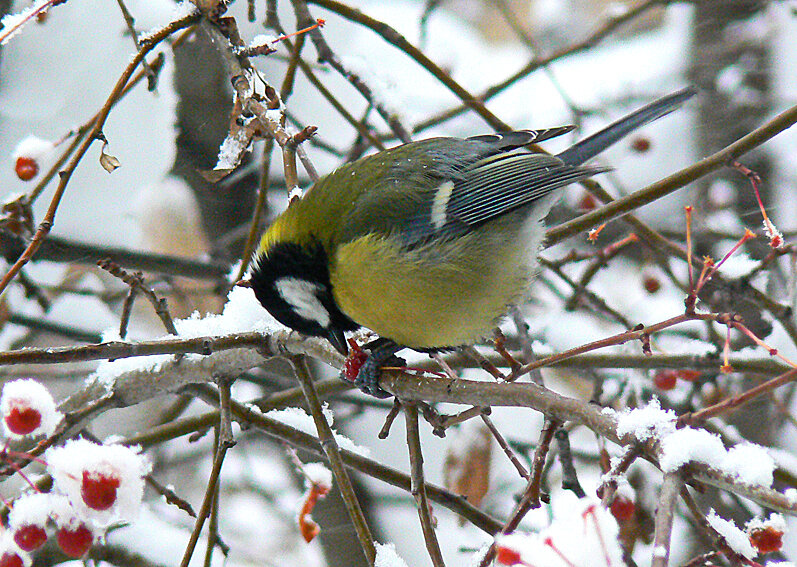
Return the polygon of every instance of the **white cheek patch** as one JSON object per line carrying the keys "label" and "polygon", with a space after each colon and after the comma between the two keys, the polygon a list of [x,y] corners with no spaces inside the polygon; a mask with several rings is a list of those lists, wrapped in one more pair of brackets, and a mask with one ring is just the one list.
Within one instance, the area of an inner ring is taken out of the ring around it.
{"label": "white cheek patch", "polygon": [[320,285],[298,278],[286,277],[275,281],[275,288],[283,300],[291,306],[297,315],[307,320],[317,322],[322,328],[327,328],[330,323],[330,314],[318,298],[318,294],[321,290]]}

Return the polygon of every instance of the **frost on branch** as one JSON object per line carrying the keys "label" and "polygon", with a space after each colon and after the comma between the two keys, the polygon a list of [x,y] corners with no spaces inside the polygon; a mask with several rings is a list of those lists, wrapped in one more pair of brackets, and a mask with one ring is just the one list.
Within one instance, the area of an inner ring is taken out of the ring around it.
{"label": "frost on branch", "polygon": [[375,541],[376,553],[376,557],[374,567],[407,567],[407,563],[399,556],[393,543],[389,543],[383,544]]}
{"label": "frost on branch", "polygon": [[774,461],[765,448],[749,443],[740,444],[726,449],[720,437],[705,430],[690,427],[676,428],[675,413],[670,410],[662,410],[658,399],[653,399],[647,405],[637,409],[627,410],[619,414],[617,430],[619,436],[632,435],[641,443],[654,438],[660,442],[661,452],[659,462],[663,471],[672,472],[691,462],[703,463],[749,485],[771,486],[775,465]]}
{"label": "frost on branch", "polygon": [[757,555],[756,550],[750,542],[746,533],[737,527],[732,521],[726,520],[717,515],[712,509],[707,517],[709,523],[726,541],[733,551],[749,559],[751,559]]}

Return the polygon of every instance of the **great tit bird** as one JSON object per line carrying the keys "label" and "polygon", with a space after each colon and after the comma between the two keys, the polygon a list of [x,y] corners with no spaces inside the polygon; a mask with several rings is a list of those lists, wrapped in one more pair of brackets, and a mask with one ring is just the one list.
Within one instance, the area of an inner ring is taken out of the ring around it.
{"label": "great tit bird", "polygon": [[543,222],[560,188],[608,169],[582,164],[637,128],[672,111],[696,93],[688,87],[645,106],[555,156],[516,149],[570,132],[572,126],[484,135],[467,138],[439,137],[408,143],[345,164],[315,182],[301,199],[294,200],[264,233],[253,259],[250,284],[259,302],[280,322],[305,335],[325,337],[342,355],[348,352],[344,333],[365,327],[379,334],[355,382],[360,389],[380,398],[390,395],[377,385],[381,366],[402,348],[431,352],[468,345],[487,335],[510,306],[522,301],[534,277],[544,232]]}

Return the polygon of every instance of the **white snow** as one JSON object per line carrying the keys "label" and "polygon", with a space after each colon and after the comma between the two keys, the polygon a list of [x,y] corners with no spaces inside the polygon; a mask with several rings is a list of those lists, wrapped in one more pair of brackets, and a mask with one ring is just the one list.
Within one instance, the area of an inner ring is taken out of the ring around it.
{"label": "white snow", "polygon": [[28,157],[38,161],[47,156],[52,152],[55,146],[52,141],[43,139],[33,135],[28,135],[19,142],[12,153],[14,159],[21,157]]}
{"label": "white snow", "polygon": [[743,483],[760,485],[768,487],[772,485],[775,462],[765,448],[749,443],[738,444],[727,450],[719,436],[702,429],[686,427],[677,430],[675,424],[676,414],[671,410],[662,410],[659,401],[654,398],[646,406],[617,413],[612,410],[604,410],[608,415],[615,414],[617,419],[617,432],[619,436],[633,435],[640,443],[654,438],[660,440],[661,454],[659,463],[663,471],[670,472],[675,471],[689,462],[699,462],[733,476]]}
{"label": "white snow", "polygon": [[13,506],[9,515],[9,524],[12,531],[20,527],[28,525],[32,525],[44,527],[46,524],[52,509],[52,495],[48,493],[31,493],[23,495],[13,502]]}
{"label": "white snow", "polygon": [[374,567],[408,567],[407,563],[399,556],[393,543],[387,543],[383,544],[375,541],[374,544],[376,548],[376,555]]}
{"label": "white snow", "polygon": [[732,521],[726,520],[717,515],[712,509],[707,516],[708,522],[726,541],[731,548],[737,553],[750,560],[758,554],[750,542],[747,534],[736,526]]}
{"label": "white snow", "polygon": [[[268,411],[265,415],[280,422],[310,435],[317,436],[317,431],[312,416],[303,409],[296,407],[285,408],[285,409]],[[334,431],[333,427],[334,437],[340,448],[354,452],[367,457],[370,453],[368,448],[356,444],[348,438]],[[328,424],[332,427],[334,419],[334,414],[325,404],[323,410]]]}
{"label": "white snow", "polygon": [[89,529],[94,531],[96,529],[91,522],[86,522],[72,505],[69,497],[64,494],[52,492],[50,494],[51,498],[49,503],[51,508],[50,517],[58,528],[67,528],[73,531],[81,525],[85,525]]}
{"label": "white snow", "polygon": [[738,251],[731,256],[720,266],[719,271],[724,275],[730,278],[740,278],[749,275],[754,269],[760,265],[760,262],[750,258],[748,254]]}
{"label": "white snow", "polygon": [[[275,321],[260,304],[250,289],[234,286],[228,295],[228,300],[221,314],[200,314],[196,312],[186,319],[178,319],[174,321],[179,337],[184,339],[210,336],[214,337],[246,332],[269,332],[285,328]],[[87,378],[87,382],[98,380],[110,386],[118,376],[134,371],[156,371],[162,365],[174,359],[172,355],[149,355],[151,356],[133,357],[101,362],[93,374]],[[112,328],[103,335],[105,340],[118,340],[117,330]],[[163,335],[161,339],[176,339],[171,335]]]}
{"label": "white snow", "polygon": [[745,528],[748,533],[751,531],[761,529],[772,528],[777,531],[785,533],[787,529],[786,521],[783,515],[776,513],[771,513],[769,517],[766,520],[758,517],[753,518],[746,523]]}
{"label": "white snow", "polygon": [[646,406],[630,410],[625,410],[619,413],[617,419],[618,423],[617,428],[618,435],[622,437],[631,434],[640,442],[646,441],[652,437],[661,437],[675,431],[675,424],[676,414],[671,410],[662,410],[658,399],[654,398]]}
{"label": "white snow", "polygon": [[314,462],[312,463],[307,463],[302,466],[302,472],[304,473],[306,481],[313,485],[315,485],[328,490],[332,487],[333,478],[332,471],[320,462]]}
{"label": "white snow", "polygon": [[220,170],[224,171],[234,169],[240,162],[243,156],[248,150],[251,144],[251,139],[247,137],[245,128],[241,128],[229,133],[220,146],[216,165],[214,166],[214,170]]}

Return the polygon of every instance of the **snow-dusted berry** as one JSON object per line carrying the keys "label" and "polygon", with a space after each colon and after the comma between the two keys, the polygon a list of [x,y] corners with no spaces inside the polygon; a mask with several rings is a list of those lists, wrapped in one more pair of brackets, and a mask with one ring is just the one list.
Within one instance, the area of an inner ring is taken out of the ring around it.
{"label": "snow-dusted berry", "polygon": [[38,174],[39,168],[38,162],[33,158],[25,156],[21,156],[16,159],[14,167],[15,172],[18,178],[24,181],[29,181]]}
{"label": "snow-dusted berry", "polygon": [[131,448],[120,445],[102,445],[82,439],[68,441],[63,447],[50,449],[47,453],[48,468],[54,479],[56,487],[67,496],[80,517],[88,520],[101,527],[119,520],[132,520],[137,514],[140,507],[144,485],[144,476],[150,471],[150,465],[146,458]]}
{"label": "snow-dusted berry", "polygon": [[56,526],[56,541],[64,553],[73,558],[77,558],[83,556],[91,546],[95,538],[96,532],[92,525],[86,523],[82,516],[70,502],[69,498],[62,494],[52,494],[50,501],[51,510],[50,517]]}
{"label": "snow-dusted berry", "polygon": [[96,471],[88,471],[84,470],[81,487],[81,492],[82,498],[88,507],[96,510],[103,511],[108,509],[115,503],[117,496],[117,490],[120,485],[120,479],[116,474]]}
{"label": "snow-dusted berry", "polygon": [[635,504],[633,500],[623,495],[618,495],[614,500],[609,507],[610,512],[618,522],[623,522],[628,521],[633,518],[636,510]]}
{"label": "snow-dusted berry", "polygon": [[37,409],[30,407],[21,407],[17,406],[11,408],[4,418],[7,426],[10,431],[18,435],[26,435],[36,430],[41,424],[42,417],[40,413]]}
{"label": "snow-dusted berry", "polygon": [[22,550],[30,552],[43,545],[47,538],[46,527],[49,516],[52,509],[51,505],[52,495],[47,493],[33,493],[24,495],[14,501],[9,517],[9,529],[15,542]]}
{"label": "snow-dusted berry", "polygon": [[0,567],[30,567],[32,563],[30,556],[25,552],[17,547],[17,546],[11,538],[8,532],[4,532],[0,540]]}
{"label": "snow-dusted berry", "polygon": [[52,151],[55,146],[51,141],[41,139],[35,136],[28,136],[19,143],[12,154],[15,172],[19,179],[26,181],[30,180],[38,174],[42,162]]}
{"label": "snow-dusted berry", "polygon": [[59,529],[56,534],[56,539],[61,550],[68,556],[76,559],[81,557],[87,553],[94,541],[94,535],[90,528],[85,524],[81,524],[74,528],[64,527]]}
{"label": "snow-dusted berry", "polygon": [[3,423],[7,434],[11,436],[38,435],[51,435],[54,431],[63,416],[57,411],[55,403],[49,391],[42,385],[34,380],[23,379],[9,382],[4,385],[0,402],[0,411],[3,417]]}
{"label": "snow-dusted berry", "polygon": [[783,545],[783,537],[786,530],[786,524],[784,518],[779,514],[772,514],[769,519],[763,520],[756,518],[750,521],[746,526],[746,531],[749,537],[750,542],[760,555],[762,554],[780,551]]}

